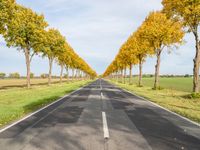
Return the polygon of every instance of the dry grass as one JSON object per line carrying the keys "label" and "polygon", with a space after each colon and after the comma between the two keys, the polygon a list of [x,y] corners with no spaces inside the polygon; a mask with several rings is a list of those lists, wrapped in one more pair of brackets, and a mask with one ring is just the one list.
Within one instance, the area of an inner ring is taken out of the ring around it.
{"label": "dry grass", "polygon": [[[0,89],[6,89],[13,88],[22,87],[26,87],[26,79],[0,79]],[[31,83],[33,86],[38,85],[47,85],[48,83],[48,79],[36,78],[32,79],[31,78]],[[59,82],[59,79],[52,79],[52,83],[54,84]],[[66,82],[70,80],[64,79],[63,78],[63,82]]]}

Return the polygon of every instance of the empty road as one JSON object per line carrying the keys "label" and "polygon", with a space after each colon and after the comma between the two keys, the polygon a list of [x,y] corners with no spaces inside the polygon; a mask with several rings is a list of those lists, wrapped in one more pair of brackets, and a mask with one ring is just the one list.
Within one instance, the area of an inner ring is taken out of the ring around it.
{"label": "empty road", "polygon": [[0,150],[200,150],[200,127],[149,102],[120,89],[105,81],[99,79],[48,107],[0,133]]}

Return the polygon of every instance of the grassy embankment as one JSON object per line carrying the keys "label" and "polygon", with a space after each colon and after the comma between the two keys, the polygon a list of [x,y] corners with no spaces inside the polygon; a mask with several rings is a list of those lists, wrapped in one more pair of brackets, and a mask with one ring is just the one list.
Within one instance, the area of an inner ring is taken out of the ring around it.
{"label": "grassy embankment", "polygon": [[161,78],[160,81],[160,86],[165,89],[159,90],[152,90],[153,84],[153,78],[144,78],[143,81],[143,87],[138,87],[136,83],[137,83],[137,78],[133,79],[134,84],[132,85],[127,84],[119,83],[113,80],[111,81],[120,87],[128,90],[136,94],[146,98],[153,102],[154,102],[170,110],[188,118],[199,123],[200,123],[200,98],[199,98],[194,99],[187,96],[191,94],[192,84],[192,78]]}
{"label": "grassy embankment", "polygon": [[0,85],[2,81],[3,82],[7,82],[9,86],[13,88],[3,88],[0,91],[0,127],[1,127],[28,114],[29,113],[36,110],[65,95],[66,94],[71,92],[77,89],[82,86],[87,84],[92,81],[86,80],[88,81],[80,81],[68,82],[70,83],[65,82],[61,84],[53,84],[50,86],[45,85],[41,85],[41,83],[43,83],[47,81],[44,79],[40,79],[39,78],[40,82],[38,82],[38,79],[34,79],[33,78],[32,83],[37,84],[30,89],[24,88],[14,88],[12,87],[21,81],[22,84],[25,81],[22,79],[17,79],[19,80],[13,79],[14,80],[10,79],[11,80],[0,80]]}

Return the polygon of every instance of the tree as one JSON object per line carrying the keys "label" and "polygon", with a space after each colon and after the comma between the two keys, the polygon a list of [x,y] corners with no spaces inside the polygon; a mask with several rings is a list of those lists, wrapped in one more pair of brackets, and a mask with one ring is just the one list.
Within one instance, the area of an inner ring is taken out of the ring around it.
{"label": "tree", "polygon": [[[122,47],[121,47],[117,56],[115,59],[116,60],[118,61],[116,62],[120,62],[122,66],[121,65],[121,69],[122,79],[124,76],[124,81],[123,82],[125,85],[126,81],[126,69],[129,64],[128,63],[126,60],[127,54],[129,53],[125,53],[123,49],[123,44]],[[111,73],[119,69],[119,66],[116,66],[113,62],[110,68]]]}
{"label": "tree", "polygon": [[[80,77],[81,72],[85,74],[86,74],[92,78],[96,77],[96,72],[93,70],[92,69],[82,58],[78,56],[70,45],[66,42],[64,45],[65,49],[64,47],[64,52],[59,54],[58,58],[59,64],[65,65],[66,70],[67,74],[67,78],[69,74],[69,68],[73,69],[72,70],[72,78],[74,78],[74,74],[76,77]],[[61,76],[62,74],[62,67],[61,69]],[[75,69],[76,71],[76,75],[73,73],[75,73]]]}
{"label": "tree", "polygon": [[0,34],[4,34],[6,31],[6,27],[8,23],[12,16],[13,12],[15,9],[15,0],[0,0]]}
{"label": "tree", "polygon": [[157,59],[155,67],[155,76],[154,89],[157,89],[159,85],[159,74],[160,68],[161,54],[165,47],[169,47],[174,45],[182,43],[182,38],[183,40],[184,33],[182,29],[182,25],[180,22],[172,20],[167,18],[166,14],[159,12],[151,12],[147,18],[146,18],[144,26],[145,32],[143,32],[143,38],[147,39],[154,50],[154,52],[156,55]]}
{"label": "tree", "polygon": [[27,87],[30,88],[30,65],[32,58],[33,57],[35,53],[37,53],[36,48],[39,43],[39,41],[43,38],[41,33],[47,25],[48,24],[44,21],[44,17],[43,15],[39,15],[31,10],[22,6],[18,5],[16,7],[16,11],[14,11],[13,16],[7,25],[7,31],[4,35],[4,37],[6,41],[8,46],[11,47],[11,46],[18,47],[19,50],[22,50],[25,55],[27,74]]}
{"label": "tree", "polygon": [[72,49],[68,44],[69,48],[68,54],[65,58],[65,63],[66,75],[67,79],[69,76],[69,69],[72,63],[73,56],[73,52]]}
{"label": "tree", "polygon": [[[70,54],[69,56],[70,51],[70,47],[68,43],[65,43],[64,48],[62,53],[59,53],[58,58],[58,63],[61,67],[60,76],[60,84],[62,82],[63,72],[65,66],[68,67],[68,61],[70,61]],[[67,73],[68,75],[68,70]]]}
{"label": "tree", "polygon": [[44,79],[44,78],[48,78],[48,74],[47,74],[44,73],[39,76]]}
{"label": "tree", "polygon": [[16,72],[15,73],[11,73],[9,74],[9,78],[20,78],[20,74]]}
{"label": "tree", "polygon": [[0,79],[4,79],[6,76],[6,74],[2,72],[0,72]]}
{"label": "tree", "polygon": [[122,47],[121,50],[121,52],[126,62],[126,63],[123,64],[127,64],[129,68],[129,84],[132,84],[132,68],[133,64],[137,64],[137,60],[136,56],[134,52],[135,48],[134,50],[135,47],[134,47],[136,43],[134,40],[136,39],[132,38],[132,36],[129,37],[129,38]]}
{"label": "tree", "polygon": [[200,42],[199,35],[198,31],[200,23],[200,1],[198,0],[163,0],[162,3],[164,7],[164,9],[163,11],[170,17],[177,20],[177,19],[183,22],[183,25],[189,29],[188,31],[193,33],[194,37],[195,37],[196,47],[196,54],[194,59],[193,60],[194,64],[193,73],[193,92],[197,93],[198,91],[199,93],[199,74],[200,56]]}
{"label": "tree", "polygon": [[133,35],[132,37],[133,41],[132,43],[135,55],[138,61],[139,65],[139,76],[138,85],[139,87],[142,86],[142,72],[143,64],[145,60],[145,59],[148,55],[152,55],[154,54],[154,50],[151,46],[149,41],[143,37],[143,35],[145,31],[145,27],[144,22]]}
{"label": "tree", "polygon": [[34,73],[30,73],[30,78],[34,78]]}
{"label": "tree", "polygon": [[[27,77],[27,87],[30,88],[30,77],[31,79],[30,65],[33,55],[43,52],[43,56],[47,56],[49,60],[49,78],[48,83],[51,84],[51,76],[53,61],[57,58],[61,66],[61,71],[60,78],[62,82],[63,67],[65,66],[68,71],[69,67],[78,70],[76,75],[80,76],[80,71],[82,71],[86,74],[91,77],[96,77],[96,72],[92,70],[92,68],[81,58],[77,55],[69,45],[65,42],[65,38],[61,35],[59,31],[54,29],[50,29],[47,31],[44,29],[49,25],[44,20],[44,16],[36,13],[29,9],[15,3],[15,0],[0,0],[0,32],[4,37],[7,43],[8,47],[16,47],[20,50],[24,52],[26,61]],[[64,45],[68,45],[66,50]],[[69,53],[69,55],[66,54]]]}
{"label": "tree", "polygon": [[48,85],[52,84],[51,83],[52,73],[52,68],[54,59],[58,57],[59,57],[59,55],[63,54],[64,50],[65,38],[61,35],[59,31],[55,29],[49,29],[49,30],[45,32],[45,37],[43,43],[40,48],[41,48],[41,52],[43,52],[43,56],[47,56],[49,61],[49,68]]}

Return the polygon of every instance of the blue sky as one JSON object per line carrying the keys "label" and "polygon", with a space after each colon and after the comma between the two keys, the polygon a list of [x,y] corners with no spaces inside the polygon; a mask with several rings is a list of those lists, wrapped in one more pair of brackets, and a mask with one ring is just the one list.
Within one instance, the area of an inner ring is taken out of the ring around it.
{"label": "blue sky", "polygon": [[[146,0],[47,0],[43,1],[39,0],[17,0],[17,2],[31,8],[38,13],[43,13],[50,26],[59,29],[66,39],[79,55],[90,64],[90,66],[100,74],[103,73],[106,68],[114,58],[120,47],[129,36],[133,32],[141,25],[143,21],[150,11],[162,9],[161,0],[148,0],[148,4]],[[163,53],[161,63],[161,74],[192,74],[193,63],[192,61],[195,53],[194,38],[192,34],[186,34],[185,39],[186,43],[177,50],[173,50],[169,55],[167,51]],[[24,55],[22,52],[18,52],[16,48],[7,48],[3,39],[0,37],[0,72],[4,72],[8,73],[13,72],[20,72],[20,74],[25,75],[26,71]],[[48,60],[37,56],[35,56],[31,65],[31,70],[37,75],[48,72]],[[143,73],[154,73],[155,57],[147,59],[144,65]],[[53,74],[59,74],[60,68],[55,63],[53,67]],[[135,66],[133,72],[135,73],[139,72],[137,66]]]}

